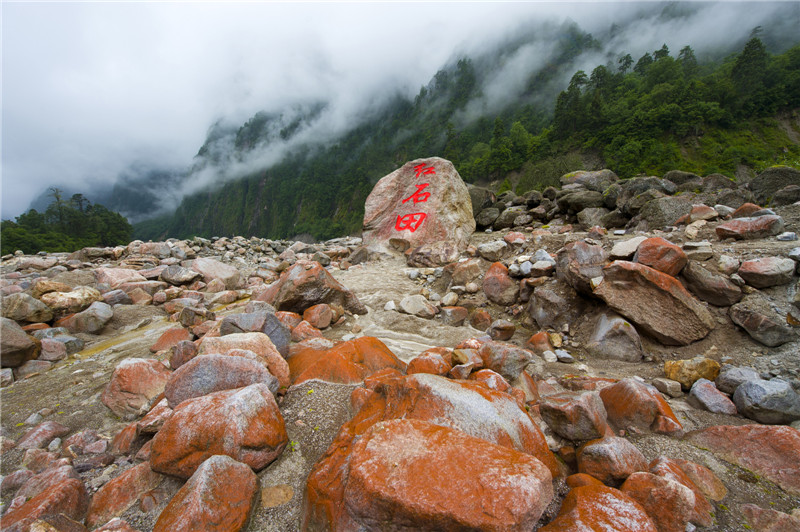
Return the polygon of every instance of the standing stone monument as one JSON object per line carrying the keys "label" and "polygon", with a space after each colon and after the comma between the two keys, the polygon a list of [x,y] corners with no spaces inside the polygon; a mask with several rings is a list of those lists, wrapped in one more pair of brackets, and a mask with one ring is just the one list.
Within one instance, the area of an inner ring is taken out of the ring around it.
{"label": "standing stone monument", "polygon": [[471,200],[467,187],[451,162],[441,158],[435,157],[415,160],[407,163],[397,170],[379,180],[366,200],[363,233],[364,244],[374,251],[403,250],[435,242],[449,242],[461,250],[466,248],[470,235],[475,229]]}

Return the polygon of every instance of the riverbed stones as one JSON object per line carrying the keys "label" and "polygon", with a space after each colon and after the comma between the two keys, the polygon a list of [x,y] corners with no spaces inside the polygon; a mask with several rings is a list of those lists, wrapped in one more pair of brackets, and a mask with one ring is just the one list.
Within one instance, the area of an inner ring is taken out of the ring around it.
{"label": "riverbed stones", "polygon": [[781,257],[767,257],[743,261],[736,273],[750,285],[757,288],[767,288],[792,282],[796,264],[792,259]]}
{"label": "riverbed stones", "polygon": [[731,238],[738,240],[749,240],[766,238],[781,233],[784,229],[784,222],[781,217],[773,214],[751,217],[736,218],[734,212],[734,219],[730,221],[720,224],[715,228],[715,232],[720,239]]}
{"label": "riverbed stones", "polygon": [[159,360],[153,359],[129,358],[121,361],[115,369],[108,384],[101,395],[101,401],[117,416],[123,419],[131,420],[145,412],[155,398],[163,392],[171,373]]}
{"label": "riverbed stones", "polygon": [[206,257],[198,257],[192,262],[191,269],[203,276],[203,280],[208,283],[215,279],[217,279],[224,283],[225,289],[230,290],[236,289],[240,279],[239,271],[235,266],[223,263],[212,258]]}
{"label": "riverbed stones", "polygon": [[3,317],[17,321],[21,321],[33,323],[50,322],[53,317],[53,311],[46,305],[37,299],[23,292],[19,292],[2,298],[2,313]]}
{"label": "riverbed stones", "polygon": [[11,368],[18,367],[29,360],[34,359],[37,354],[37,345],[14,320],[3,317],[0,320],[0,349],[2,353],[1,363],[3,368]]}
{"label": "riverbed stones", "polygon": [[733,395],[733,401],[741,414],[764,424],[787,424],[800,419],[800,397],[788,382],[779,379],[765,380],[759,379],[744,382],[737,387]]}
{"label": "riverbed stones", "polygon": [[388,251],[395,249],[400,240],[406,248],[415,248],[429,242],[444,241],[452,242],[460,251],[466,248],[469,237],[475,229],[471,198],[466,185],[450,161],[435,157],[410,161],[397,170],[380,179],[366,200],[362,236],[364,244],[375,250]]}

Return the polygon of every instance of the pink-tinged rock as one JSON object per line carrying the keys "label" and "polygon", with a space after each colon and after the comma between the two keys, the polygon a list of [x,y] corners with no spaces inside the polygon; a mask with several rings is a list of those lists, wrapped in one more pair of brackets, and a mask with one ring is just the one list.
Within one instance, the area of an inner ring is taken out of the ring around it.
{"label": "pink-tinged rock", "polygon": [[761,532],[797,532],[800,528],[800,519],[791,515],[771,509],[764,509],[752,504],[744,504],[741,508],[742,512],[749,524],[751,529]]}
{"label": "pink-tinged rock", "polygon": [[544,397],[539,404],[541,417],[554,432],[567,439],[574,441],[596,439],[610,433],[606,418],[606,411],[598,392],[581,393],[568,392]]}
{"label": "pink-tinged rock", "polygon": [[[158,432],[165,422],[172,414],[172,409],[169,405],[166,397],[160,401],[140,420],[136,424],[136,429],[138,434],[154,434]],[[169,381],[164,394],[169,387]],[[105,452],[105,448],[100,452]],[[102,442],[107,440],[98,440]],[[87,448],[86,452],[90,452]]]}
{"label": "pink-tinged rock", "polygon": [[60,513],[68,518],[77,521],[82,521],[86,513],[89,502],[89,497],[83,483],[78,479],[70,478],[52,486],[26,502],[22,506],[9,510],[0,520],[0,528],[6,532],[27,532],[30,528],[31,524],[38,519],[57,517]]}
{"label": "pink-tinged rock", "polygon": [[753,203],[747,202],[738,207],[730,216],[735,219],[752,217],[755,213],[763,210],[763,207],[760,206]]}
{"label": "pink-tinged rock", "polygon": [[69,292],[51,292],[41,296],[41,301],[53,310],[56,315],[64,315],[79,312],[87,308],[94,302],[102,302],[103,298],[99,291],[93,288],[85,286],[80,286]]}
{"label": "pink-tinged rock", "polygon": [[150,347],[150,351],[154,353],[163,350],[171,348],[178,344],[178,342],[192,339],[192,337],[188,330],[182,328],[172,328],[165,331],[154,344]]}
{"label": "pink-tinged rock", "polygon": [[655,524],[659,532],[685,532],[694,503],[694,495],[692,491],[678,482],[645,472],[637,472],[630,475],[620,488],[621,491],[642,505]]}
{"label": "pink-tinged rock", "polygon": [[710,312],[683,287],[677,279],[642,264],[624,261],[615,261],[603,270],[603,281],[594,289],[594,294],[602,299],[613,309],[635,324],[641,329],[667,345],[686,345],[703,338],[715,327],[716,323]]}
{"label": "pink-tinged rock", "polygon": [[729,315],[733,323],[741,327],[755,340],[770,347],[775,347],[796,340],[797,332],[787,323],[785,319],[772,308],[772,304],[768,299],[757,294],[753,294],[746,297],[740,302],[730,307]]}
{"label": "pink-tinged rock", "polygon": [[93,528],[121,515],[129,508],[134,505],[145,492],[158,486],[163,478],[160,474],[152,471],[149,464],[145,462],[128,469],[101,487],[94,495],[89,506],[86,521],[87,525]]}
{"label": "pink-tinged rock", "polygon": [[236,288],[240,279],[239,271],[233,265],[228,265],[211,258],[199,257],[192,262],[191,269],[203,275],[204,281],[209,284],[213,279],[218,279],[223,282],[226,289],[232,290]]}
{"label": "pink-tinged rock", "polygon": [[34,472],[27,469],[19,469],[4,476],[0,482],[0,491],[4,493],[7,492],[16,491],[24,485],[29,480],[35,476]]}
{"label": "pink-tinged rock", "polygon": [[510,245],[519,246],[526,242],[526,238],[524,233],[519,232],[508,232],[503,238],[506,243]]}
{"label": "pink-tinged rock", "polygon": [[324,329],[330,326],[333,315],[333,313],[330,306],[324,303],[316,305],[310,307],[303,312],[303,319],[309,323],[314,327],[318,329]]}
{"label": "pink-tinged rock", "polygon": [[687,218],[687,224],[690,224],[696,221],[701,220],[711,220],[715,219],[719,217],[719,213],[713,208],[706,205],[701,204],[699,205],[693,205],[692,209]]}
{"label": "pink-tinged rock", "polygon": [[539,529],[542,532],[609,531],[620,532],[659,532],[652,520],[640,504],[617,489],[604,486],[581,486],[573,489],[568,493],[561,506],[558,516],[547,525]]}
{"label": "pink-tinged rock", "polygon": [[280,279],[268,287],[257,299],[272,304],[277,310],[301,313],[313,305],[325,303],[333,307],[335,305],[355,314],[366,314],[367,309],[351,291],[334,279],[328,271],[315,261],[299,261],[282,273]]}
{"label": "pink-tinged rock", "polygon": [[134,305],[145,306],[152,304],[153,301],[153,297],[140,287],[136,287],[128,292],[127,294],[130,299]]}
{"label": "pink-tinged rock", "polygon": [[30,430],[17,441],[16,447],[22,449],[40,449],[46,447],[54,438],[64,436],[69,433],[69,429],[62,424],[52,421],[45,421],[40,423],[35,427]]}
{"label": "pink-tinged rock", "polygon": [[578,449],[577,456],[579,472],[588,474],[596,478],[605,484],[619,484],[635,472],[646,472],[648,468],[647,461],[641,452],[631,443],[626,439],[609,435],[599,439],[590,441]]}
{"label": "pink-tinged rock", "polygon": [[49,338],[46,338],[41,340],[41,352],[39,356],[40,360],[54,362],[65,359],[68,356],[66,344],[57,340]]}
{"label": "pink-tinged rock", "polygon": [[507,268],[501,262],[494,262],[486,273],[483,280],[483,290],[489,300],[496,304],[506,306],[511,305],[516,301],[519,294],[519,284],[509,276]]}
{"label": "pink-tinged rock", "polygon": [[246,528],[252,514],[258,507],[260,488],[258,479],[249,467],[227,456],[216,455],[207,459],[176,494],[160,515],[154,527],[154,532],[235,532]]}
{"label": "pink-tinged rock", "polygon": [[662,456],[650,462],[650,472],[660,477],[677,482],[691,490],[693,494],[693,499],[692,508],[689,516],[687,517],[689,521],[699,526],[707,527],[713,525],[713,507],[705,496],[703,492],[683,470],[677,462],[671,459]]}
{"label": "pink-tinged rock", "polygon": [[450,364],[446,362],[440,354],[434,353],[424,353],[409,361],[407,368],[407,374],[424,373],[439,375],[445,375],[453,368]]}
{"label": "pink-tinged rock", "polygon": [[[370,529],[382,529],[387,526],[421,530],[491,530],[530,531],[554,496],[550,472],[540,461],[528,455],[469,436],[459,431],[418,420],[393,420],[378,423],[353,445],[342,502],[348,513],[332,523],[333,528],[364,527]],[[451,487],[458,485],[459,497],[452,497]],[[482,464],[480,469],[472,469],[471,464]]]}
{"label": "pink-tinged rock", "polygon": [[682,271],[682,277],[688,289],[700,299],[717,306],[729,306],[734,304],[741,300],[743,296],[742,290],[725,276],[710,271],[700,265],[699,261],[692,260],[686,265]]}
{"label": "pink-tinged rock", "polygon": [[688,434],[687,438],[692,444],[710,451],[725,460],[765,477],[779,486],[788,493],[795,496],[800,495],[800,431],[787,426],[743,425],[745,426],[716,426]]}
{"label": "pink-tinged rock", "polygon": [[254,332],[252,333],[245,333],[231,334],[219,337],[204,337],[200,343],[198,355],[215,354],[226,354],[230,351],[236,349],[248,350],[254,352],[273,376],[277,378],[281,388],[290,386],[289,368],[287,362],[280,354],[267,334]]}
{"label": "pink-tinged rock", "polygon": [[303,320],[302,316],[294,312],[283,311],[279,311],[275,314],[279,321],[291,330],[302,322]]}
{"label": "pink-tinged rock", "polygon": [[101,267],[93,270],[97,283],[108,284],[112,289],[116,289],[122,284],[130,282],[142,282],[148,280],[136,270],[121,268],[107,268]]}
{"label": "pink-tinged rock", "polygon": [[514,344],[492,341],[488,341],[483,343],[478,351],[478,353],[482,360],[484,367],[495,371],[510,381],[514,381],[528,364],[537,359],[531,351],[518,347]]}
{"label": "pink-tinged rock", "polygon": [[209,394],[215,392],[245,387],[257,383],[264,383],[273,394],[277,393],[280,385],[277,378],[273,376],[265,366],[256,359],[249,359],[244,357],[213,354],[196,357],[180,367],[173,373],[166,385],[164,392],[170,408],[174,408],[184,401]]}
{"label": "pink-tinged rock", "polygon": [[185,401],[176,407],[173,413],[153,439],[150,460],[153,471],[188,479],[206,459],[217,454],[225,454],[259,471],[278,457],[288,442],[284,422],[273,395],[265,384],[259,383],[240,389],[217,392]]}
{"label": "pink-tinged rock", "polygon": [[470,312],[464,307],[458,306],[446,306],[440,308],[440,314],[442,322],[445,325],[456,327],[462,326],[468,317]]}
{"label": "pink-tinged rock", "polygon": [[7,367],[15,368],[36,357],[38,349],[36,344],[15,321],[7,318],[0,318],[0,362],[4,368]]}
{"label": "pink-tinged rock", "polygon": [[101,400],[114,414],[123,419],[133,419],[146,411],[154,399],[163,392],[171,373],[159,360],[152,359],[129,358],[121,361],[114,371],[108,384],[101,395]]}
{"label": "pink-tinged rock", "polygon": [[423,244],[420,246],[412,248],[405,253],[407,266],[421,268],[435,268],[456,262],[460,255],[460,250],[454,242],[448,241],[437,241]]}
{"label": "pink-tinged rock", "polygon": [[32,297],[39,299],[44,294],[51,292],[68,292],[72,290],[71,286],[64,283],[57,282],[45,277],[38,277],[33,283],[31,290]]}
{"label": "pink-tinged rock", "polygon": [[743,261],[739,268],[737,273],[750,285],[757,288],[767,288],[792,282],[796,264],[792,259],[781,257],[767,257]]}
{"label": "pink-tinged rock", "polygon": [[608,255],[601,245],[590,245],[586,241],[580,240],[568,244],[558,252],[556,263],[557,277],[571,286],[578,292],[587,295],[592,293],[591,279],[603,276],[603,268],[608,262]]}
{"label": "pink-tinged rock", "polygon": [[[680,435],[682,428],[672,410],[657,390],[633,379],[628,378],[602,389],[600,395],[606,409],[609,424],[619,430],[627,430],[631,428],[656,432],[661,432],[661,428],[668,427],[668,434]],[[665,424],[663,420],[670,420]]]}
{"label": "pink-tinged rock", "polygon": [[364,244],[371,249],[385,251],[396,249],[416,248],[426,243],[445,241],[450,242],[461,250],[465,249],[469,238],[475,229],[475,224],[470,196],[466,186],[451,162],[440,158],[430,158],[411,161],[392,173],[379,180],[366,200],[363,227]]}
{"label": "pink-tinged rock", "polygon": [[736,415],[737,411],[736,407],[729,397],[718,390],[712,381],[701,378],[692,385],[689,396],[689,402],[710,412],[731,415]]}
{"label": "pink-tinged rock", "polygon": [[499,341],[508,341],[513,337],[516,327],[512,322],[503,319],[499,319],[492,322],[492,323],[487,331],[492,340]]}
{"label": "pink-tinged rock", "polygon": [[291,333],[291,340],[295,342],[301,342],[308,339],[315,338],[322,338],[324,337],[321,331],[308,322],[304,320],[294,328]]}
{"label": "pink-tinged rock", "polygon": [[761,216],[737,218],[730,221],[718,225],[715,230],[719,239],[732,238],[739,240],[760,239],[779,234],[784,230],[784,221],[780,216],[774,215],[765,215]]}
{"label": "pink-tinged rock", "polygon": [[638,263],[643,264],[674,277],[678,275],[683,268],[687,263],[688,259],[685,252],[678,246],[660,237],[653,237],[645,240],[640,244],[634,256],[633,261]]}
{"label": "pink-tinged rock", "polygon": [[196,356],[198,351],[197,346],[194,342],[187,340],[181,340],[171,349],[170,362],[170,367],[174,370],[178,368]]}
{"label": "pink-tinged rock", "polygon": [[104,439],[99,439],[87,445],[84,448],[84,454],[102,454],[106,452],[109,446],[108,440]]}
{"label": "pink-tinged rock", "polygon": [[727,489],[718,477],[709,469],[701,465],[691,461],[680,459],[671,460],[679,467],[694,484],[706,498],[718,502],[723,500],[727,495]]}
{"label": "pink-tinged rock", "polygon": [[53,366],[53,363],[45,360],[29,360],[20,366],[14,369],[14,376],[16,380],[20,380],[46,372]]}
{"label": "pink-tinged rock", "polygon": [[112,439],[111,446],[111,452],[118,455],[127,454],[131,452],[138,435],[137,426],[137,422],[132,422],[124,428]]}
{"label": "pink-tinged rock", "polygon": [[476,309],[472,314],[470,318],[470,325],[474,328],[480,331],[485,331],[491,324],[491,318],[490,314],[486,311],[481,309]]}
{"label": "pink-tinged rock", "polygon": [[52,467],[44,470],[26,481],[19,489],[14,497],[24,497],[29,500],[42,492],[59,483],[70,478],[79,479],[79,475],[71,465],[64,465],[57,467]]}
{"label": "pink-tinged rock", "polygon": [[31,448],[26,450],[24,456],[23,454],[22,466],[36,473],[39,473],[51,467],[57,467],[60,465],[69,465],[60,463],[57,453],[48,451],[41,448]]}

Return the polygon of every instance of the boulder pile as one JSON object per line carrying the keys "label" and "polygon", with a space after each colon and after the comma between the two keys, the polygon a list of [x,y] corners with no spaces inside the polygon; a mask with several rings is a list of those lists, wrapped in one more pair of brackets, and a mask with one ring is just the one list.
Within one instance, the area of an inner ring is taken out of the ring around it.
{"label": "boulder pile", "polygon": [[[243,237],[139,242],[115,248],[86,248],[72,254],[11,255],[2,258],[2,432],[0,436],[2,530],[469,530],[550,531],[596,529],[623,531],[756,530],[800,530],[800,335],[800,285],[798,281],[800,204],[790,203],[794,185],[781,185],[789,170],[769,170],[745,187],[719,175],[701,177],[685,172],[621,180],[610,170],[565,174],[561,188],[517,195],[466,187],[448,161],[435,158],[412,161],[380,182],[367,204],[364,239],[349,237],[316,244]],[[435,223],[453,222],[436,209],[457,208],[460,232],[449,242]],[[403,217],[430,202],[425,221]],[[435,182],[459,184],[451,196]]]}

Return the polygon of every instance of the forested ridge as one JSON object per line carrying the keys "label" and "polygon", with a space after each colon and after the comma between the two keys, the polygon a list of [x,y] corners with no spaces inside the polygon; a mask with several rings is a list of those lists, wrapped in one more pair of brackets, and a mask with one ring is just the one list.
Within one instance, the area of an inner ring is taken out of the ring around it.
{"label": "forested ridge", "polygon": [[61,190],[56,188],[50,188],[52,201],[44,212],[31,209],[13,220],[3,220],[0,224],[2,255],[21,250],[30,255],[41,251],[56,252],[67,252],[94,246],[103,247],[129,243],[132,237],[132,227],[123,216],[97,203],[93,204],[81,194],[74,194],[69,199],[65,199]]}
{"label": "forested ridge", "polygon": [[[501,181],[503,188],[515,187],[518,193],[556,183],[559,175],[583,167],[609,167],[624,178],[640,174],[660,175],[674,168],[705,175],[717,172],[733,177],[742,164],[755,172],[774,164],[800,165],[800,147],[785,131],[788,122],[797,130],[796,116],[780,125],[776,116],[790,116],[800,108],[800,45],[779,54],[769,54],[756,29],[742,50],[717,63],[700,64],[689,44],[674,53],[665,45],[636,59],[627,53],[588,72],[576,71],[554,104],[544,105],[534,95],[560,80],[560,67],[598,43],[591,36],[570,25],[562,31],[554,60],[529,78],[526,95],[493,115],[465,117],[470,102],[480,99],[479,71],[470,58],[463,58],[438,73],[413,101],[397,96],[380,115],[355,128],[332,145],[298,148],[277,164],[224,186],[185,198],[174,214],[134,225],[137,238],[153,238],[244,234],[276,238],[307,234],[321,240],[359,231],[365,199],[376,180],[410,159],[438,155],[451,160],[467,182]],[[236,149],[243,150],[258,144],[259,133],[268,129],[270,116],[256,115],[236,133]],[[282,129],[280,136],[291,135],[291,130]]]}

